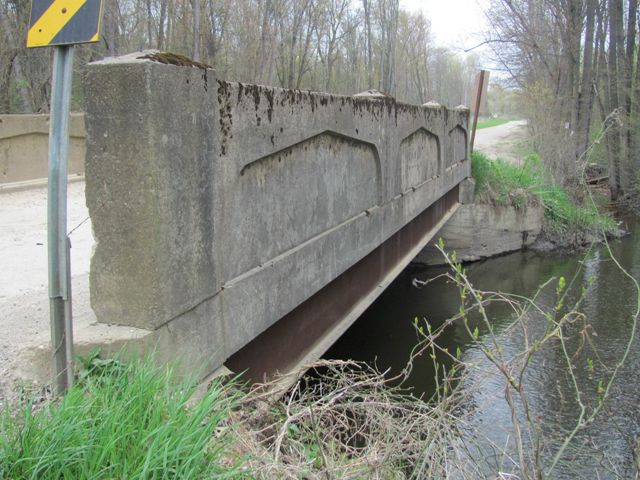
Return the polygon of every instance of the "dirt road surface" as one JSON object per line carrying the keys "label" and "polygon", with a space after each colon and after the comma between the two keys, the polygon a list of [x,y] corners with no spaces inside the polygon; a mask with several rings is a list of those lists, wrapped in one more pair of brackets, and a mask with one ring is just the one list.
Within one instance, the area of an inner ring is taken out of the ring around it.
{"label": "dirt road surface", "polygon": [[[33,362],[45,363],[37,367],[38,371],[47,370],[50,334],[47,259],[47,187],[40,187],[26,190],[0,193],[0,410],[5,399],[15,396],[15,385],[32,374]],[[89,300],[89,269],[93,240],[91,225],[85,203],[84,182],[76,182],[68,185],[68,230],[72,244],[71,257],[74,336],[78,343],[88,346],[93,343],[115,343],[125,338],[141,336],[144,331],[122,327],[97,324]]]}
{"label": "dirt road surface", "polygon": [[526,120],[517,120],[493,127],[477,130],[474,145],[474,150],[479,151],[493,158],[500,158],[513,163],[520,164],[522,160],[521,155],[517,155],[518,148],[525,140],[527,136],[527,124]]}

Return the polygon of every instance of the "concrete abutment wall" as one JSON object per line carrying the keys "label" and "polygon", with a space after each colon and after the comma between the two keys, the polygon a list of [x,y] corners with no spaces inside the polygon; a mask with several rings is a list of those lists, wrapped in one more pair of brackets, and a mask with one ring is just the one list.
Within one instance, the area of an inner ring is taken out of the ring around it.
{"label": "concrete abutment wall", "polygon": [[[21,184],[28,185],[34,181],[45,181],[48,175],[48,161],[49,115],[39,114],[2,114],[0,118],[0,190],[10,187],[17,187]],[[85,141],[84,114],[74,112],[71,116],[68,167],[69,180],[84,175]]]}
{"label": "concrete abutment wall", "polygon": [[159,349],[210,372],[236,352],[370,254],[458,185],[470,172],[467,150],[468,109],[403,105],[390,98],[378,99],[339,96],[233,83],[215,79],[214,70],[163,64],[135,55],[92,63],[86,77],[86,119],[87,137],[86,192],[96,243],[90,274],[92,306],[100,322],[138,326],[153,331]]}

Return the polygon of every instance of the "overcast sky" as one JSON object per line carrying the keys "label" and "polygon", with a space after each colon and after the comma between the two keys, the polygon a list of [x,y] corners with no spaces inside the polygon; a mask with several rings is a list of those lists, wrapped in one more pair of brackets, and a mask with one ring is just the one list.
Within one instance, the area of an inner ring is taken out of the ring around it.
{"label": "overcast sky", "polygon": [[400,0],[402,6],[411,11],[421,10],[431,22],[432,35],[437,45],[445,46],[460,51],[474,46],[482,41],[481,32],[486,29],[483,7],[487,5],[487,0]]}

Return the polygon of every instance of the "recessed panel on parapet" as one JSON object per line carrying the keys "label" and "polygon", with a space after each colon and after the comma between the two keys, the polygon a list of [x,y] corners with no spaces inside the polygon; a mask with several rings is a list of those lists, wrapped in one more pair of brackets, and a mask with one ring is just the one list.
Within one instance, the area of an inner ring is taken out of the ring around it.
{"label": "recessed panel on parapet", "polygon": [[447,156],[445,162],[445,168],[461,162],[467,159],[467,131],[459,125],[458,125],[449,132],[449,147],[451,150]]}
{"label": "recessed panel on parapet", "polygon": [[[284,149],[279,150],[249,163],[242,168],[236,189],[232,195],[234,208],[228,212],[231,225],[243,225],[245,231],[241,238],[229,251],[238,270],[235,275],[254,267],[322,233],[376,205],[380,196],[380,163],[374,146],[330,131],[325,131]],[[270,238],[270,243],[263,245],[256,244],[254,238]]]}
{"label": "recessed panel on parapet", "polygon": [[402,140],[400,146],[401,170],[402,191],[421,185],[430,179],[438,175],[438,168],[440,156],[440,143],[438,137],[433,133],[424,128],[420,128]]}

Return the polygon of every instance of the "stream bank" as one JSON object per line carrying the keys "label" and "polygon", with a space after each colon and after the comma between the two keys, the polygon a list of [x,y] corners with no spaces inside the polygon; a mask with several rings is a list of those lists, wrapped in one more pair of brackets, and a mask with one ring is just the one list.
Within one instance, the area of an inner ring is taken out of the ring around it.
{"label": "stream bank", "polygon": [[620,238],[625,232],[616,220],[602,207],[608,204],[606,193],[602,188],[577,187],[575,192],[554,183],[545,173],[542,160],[534,153],[527,155],[518,164],[500,159],[492,159],[476,151],[472,155],[472,177],[460,184],[460,207],[445,226],[437,233],[432,243],[416,257],[414,263],[430,266],[445,264],[443,256],[436,246],[442,238],[446,252],[455,251],[457,261],[470,262],[528,248],[544,252],[555,250],[579,251],[592,244],[600,242],[605,234],[607,238]]}

